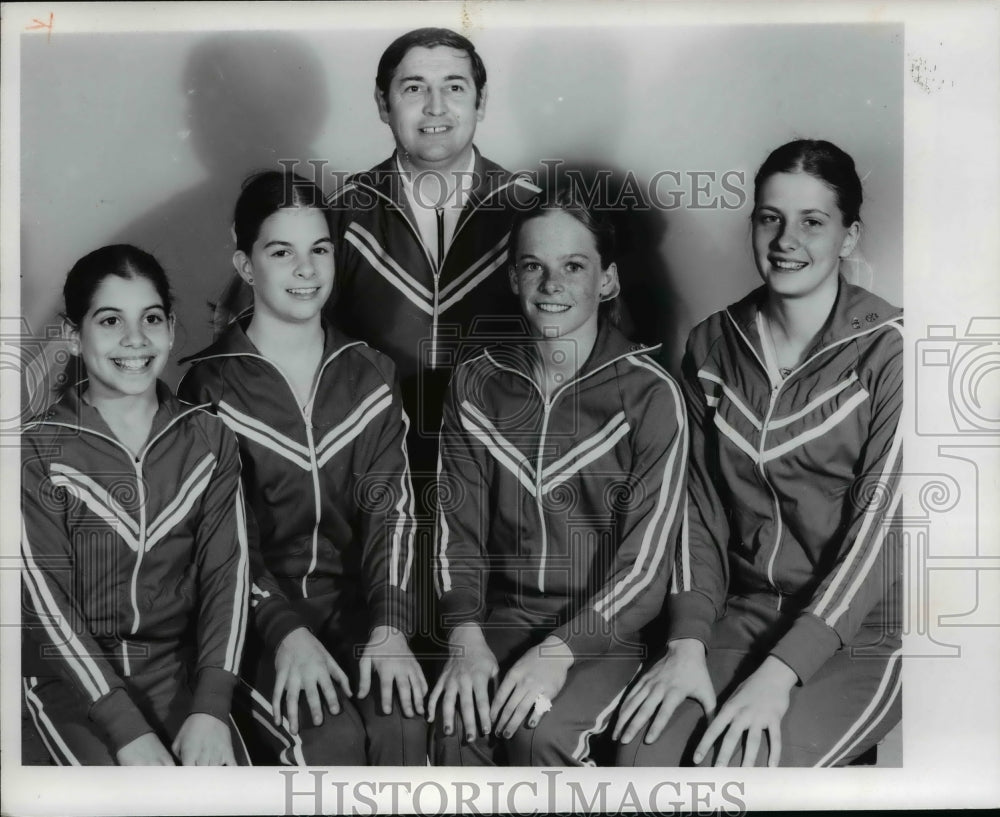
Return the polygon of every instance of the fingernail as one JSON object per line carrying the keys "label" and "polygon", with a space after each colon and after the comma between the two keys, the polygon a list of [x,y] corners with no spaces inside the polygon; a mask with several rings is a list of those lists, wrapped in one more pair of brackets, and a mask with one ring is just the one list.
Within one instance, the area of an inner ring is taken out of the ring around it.
{"label": "fingernail", "polygon": [[698,764],[702,759],[702,755],[699,753],[695,753],[693,757],[693,761]]}
{"label": "fingernail", "polygon": [[504,739],[509,739],[511,735],[511,731],[510,730],[506,730],[503,734]]}

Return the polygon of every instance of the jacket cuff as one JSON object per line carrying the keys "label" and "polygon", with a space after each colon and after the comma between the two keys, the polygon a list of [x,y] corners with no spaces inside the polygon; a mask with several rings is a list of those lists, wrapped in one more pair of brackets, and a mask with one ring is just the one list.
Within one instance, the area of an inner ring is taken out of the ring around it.
{"label": "jacket cuff", "polygon": [[686,591],[680,593],[668,595],[667,600],[668,619],[667,624],[667,642],[683,638],[693,638],[702,642],[708,648],[712,626],[716,619],[716,608],[708,597],[696,591]]}
{"label": "jacket cuff", "polygon": [[842,642],[837,632],[811,613],[801,613],[790,629],[771,650],[770,654],[778,658],[788,665],[797,675],[801,683],[806,683],[820,667],[841,648]]}
{"label": "jacket cuff", "polygon": [[301,627],[308,627],[303,619],[284,599],[275,598],[260,604],[254,611],[254,622],[259,635],[264,644],[272,653],[276,651],[279,645],[290,632]]}
{"label": "jacket cuff", "polygon": [[106,732],[112,745],[113,752],[116,752],[140,736],[154,731],[142,713],[123,688],[117,687],[92,705],[89,712],[89,718]]}
{"label": "jacket cuff", "polygon": [[369,633],[379,626],[389,626],[398,630],[409,640],[414,631],[414,614],[412,594],[392,587],[387,593],[381,594],[370,602],[370,623]]}
{"label": "jacket cuff", "polygon": [[438,603],[440,622],[444,635],[449,636],[452,630],[461,624],[471,622],[482,625],[484,618],[484,606],[478,593],[468,588],[455,588],[441,596]]}
{"label": "jacket cuff", "polygon": [[211,715],[226,723],[231,709],[233,691],[236,681],[236,676],[229,672],[216,667],[205,667],[198,672],[197,680],[190,712]]}
{"label": "jacket cuff", "polygon": [[566,643],[577,660],[606,654],[611,646],[614,633],[612,623],[608,621],[589,606],[550,634]]}

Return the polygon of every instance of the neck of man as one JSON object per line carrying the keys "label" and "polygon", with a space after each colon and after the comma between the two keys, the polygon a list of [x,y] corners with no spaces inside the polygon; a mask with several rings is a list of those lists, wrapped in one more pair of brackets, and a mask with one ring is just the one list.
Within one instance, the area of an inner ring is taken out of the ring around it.
{"label": "neck of man", "polygon": [[[470,168],[474,151],[472,143],[456,156],[437,162],[429,162],[417,159],[397,146],[400,165],[405,171],[411,174],[411,179],[415,185],[419,185],[421,195],[424,200],[434,201],[451,195],[460,181]],[[445,190],[441,192],[440,187],[443,182]]]}

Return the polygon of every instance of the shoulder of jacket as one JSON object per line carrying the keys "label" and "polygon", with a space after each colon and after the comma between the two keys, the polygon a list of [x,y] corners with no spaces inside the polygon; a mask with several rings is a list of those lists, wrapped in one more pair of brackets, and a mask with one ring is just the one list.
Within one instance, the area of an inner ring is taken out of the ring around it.
{"label": "shoulder of jacket", "polygon": [[359,340],[350,340],[339,354],[342,362],[355,367],[362,373],[368,373],[375,375],[384,380],[391,386],[395,377],[396,367],[394,362],[389,356]]}

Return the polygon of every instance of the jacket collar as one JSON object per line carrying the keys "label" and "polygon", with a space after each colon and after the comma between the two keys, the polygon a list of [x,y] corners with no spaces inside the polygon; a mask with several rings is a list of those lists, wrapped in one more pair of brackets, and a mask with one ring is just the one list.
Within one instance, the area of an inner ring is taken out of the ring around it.
{"label": "jacket collar", "polygon": [[[834,306],[815,342],[805,354],[804,359],[831,345],[863,335],[889,322],[899,320],[902,316],[902,310],[867,290],[849,283],[841,276]],[[766,298],[767,287],[762,285],[726,310],[729,316],[747,338],[751,338],[760,352],[760,342],[756,326],[756,316]]]}
{"label": "jacket collar", "polygon": [[[349,184],[366,187],[373,190],[405,212],[409,210],[398,169],[397,155],[395,151],[391,156],[370,170],[351,177]],[[483,157],[478,148],[473,145],[475,182],[469,194],[469,200],[464,210],[463,216],[479,207],[496,193],[513,182],[516,177],[499,165]]]}
{"label": "jacket collar", "polygon": [[[252,315],[249,315],[230,324],[222,335],[210,346],[198,353],[181,359],[180,363],[194,363],[213,358],[247,355],[257,357],[264,357],[246,334]],[[322,325],[324,333],[324,347],[322,360],[326,360],[333,354],[345,346],[358,343],[345,335],[324,320]]]}
{"label": "jacket collar", "polygon": [[[97,433],[115,440],[114,435],[97,408],[82,399],[88,382],[86,378],[68,390],[51,406],[44,413],[33,420],[29,425],[45,425],[52,424]],[[194,409],[191,405],[179,401],[163,381],[156,380],[156,393],[159,405],[153,420],[149,437],[149,442],[176,418]]]}
{"label": "jacket collar", "polygon": [[[633,354],[651,354],[660,350],[660,345],[648,346],[632,342],[613,324],[605,320],[601,320],[593,349],[585,362],[569,382],[571,383],[587,377],[605,368],[612,363]],[[494,344],[485,353],[493,364],[501,368],[512,369],[532,380],[537,367],[538,355],[534,340],[529,336],[523,336],[515,343]]]}

